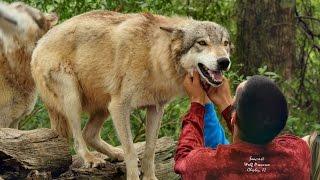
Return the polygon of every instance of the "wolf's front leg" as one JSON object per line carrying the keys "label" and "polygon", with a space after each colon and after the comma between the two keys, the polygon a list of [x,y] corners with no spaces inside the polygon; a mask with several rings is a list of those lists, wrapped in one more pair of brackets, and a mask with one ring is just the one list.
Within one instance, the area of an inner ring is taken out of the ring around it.
{"label": "wolf's front leg", "polygon": [[155,148],[158,135],[161,123],[161,119],[163,115],[164,110],[164,106],[162,105],[157,108],[156,106],[151,106],[147,108],[147,112],[146,131],[146,141],[145,154],[142,163],[143,180],[156,180],[154,163],[155,155]]}
{"label": "wolf's front leg", "polygon": [[114,147],[103,140],[101,139],[100,134],[101,129],[105,120],[109,116],[109,112],[103,111],[98,111],[94,113],[89,114],[91,115],[90,116],[89,120],[83,130],[83,136],[86,143],[99,152],[105,154],[110,158],[113,160],[117,160],[122,161],[124,160],[123,152],[122,149]]}
{"label": "wolf's front leg", "polygon": [[115,127],[124,152],[124,159],[126,164],[127,178],[129,180],[139,180],[138,158],[136,151],[134,147],[130,124],[130,117],[131,109],[129,105],[128,101],[123,101],[119,98],[115,97],[112,97],[112,99],[110,103],[108,108],[112,118],[114,126]]}

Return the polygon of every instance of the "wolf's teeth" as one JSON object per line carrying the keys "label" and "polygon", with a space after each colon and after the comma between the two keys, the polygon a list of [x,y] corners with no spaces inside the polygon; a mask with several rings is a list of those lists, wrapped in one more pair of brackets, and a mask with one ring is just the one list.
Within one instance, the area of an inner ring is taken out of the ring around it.
{"label": "wolf's teeth", "polygon": [[214,80],[215,80],[214,75],[215,74],[210,74],[211,78]]}

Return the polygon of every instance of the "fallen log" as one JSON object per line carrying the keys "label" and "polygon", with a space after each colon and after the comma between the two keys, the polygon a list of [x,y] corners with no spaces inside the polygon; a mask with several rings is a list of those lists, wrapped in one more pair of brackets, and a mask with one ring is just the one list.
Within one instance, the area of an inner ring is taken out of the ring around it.
{"label": "fallen log", "polygon": [[[107,163],[105,167],[97,169],[98,168],[85,168],[81,167],[83,163],[80,157],[79,158],[76,154],[73,158],[73,163],[70,167],[69,171],[61,175],[58,179],[107,179],[118,180],[126,179],[125,174],[126,170],[124,162],[111,162],[107,161]],[[176,143],[172,138],[167,137],[163,137],[157,140],[155,157],[156,177],[160,180],[172,180],[179,179],[179,176],[176,175],[173,170],[174,161],[173,159]],[[145,142],[139,142],[134,144],[138,154],[139,159],[142,159],[144,152]],[[100,153],[94,152],[96,156],[99,156],[108,160],[107,156]]]}
{"label": "fallen log", "polygon": [[[28,131],[22,131],[14,129],[2,128],[4,129],[0,129],[0,178],[7,179],[82,179],[125,179],[126,168],[124,162],[110,162],[108,157],[98,152],[92,152],[96,155],[106,159],[107,163],[105,167],[99,168],[84,168],[83,165],[82,159],[76,155],[71,157],[69,146],[66,139],[59,137],[52,129],[39,129]],[[166,137],[158,139],[156,147],[156,160],[155,158],[156,174],[157,178],[161,180],[176,179],[180,179],[173,171],[173,156],[176,143],[172,138]],[[138,153],[139,159],[143,158],[145,142],[134,143],[134,145]]]}
{"label": "fallen log", "polygon": [[49,172],[48,177],[54,177],[66,171],[72,162],[72,158],[70,153],[69,146],[66,139],[58,136],[56,132],[50,129],[39,129],[28,131],[22,131],[14,129],[2,128],[0,131],[0,176],[4,179],[21,179],[27,177],[31,173],[36,171],[43,172]]}

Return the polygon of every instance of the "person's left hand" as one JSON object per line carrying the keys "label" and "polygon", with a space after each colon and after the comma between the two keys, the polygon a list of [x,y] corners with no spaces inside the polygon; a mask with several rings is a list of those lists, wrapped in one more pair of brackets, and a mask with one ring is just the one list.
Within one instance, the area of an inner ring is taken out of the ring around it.
{"label": "person's left hand", "polygon": [[191,102],[196,102],[202,104],[200,105],[204,105],[205,101],[206,94],[202,87],[199,73],[196,71],[193,72],[193,77],[188,73],[185,78],[183,84],[186,91],[189,97]]}

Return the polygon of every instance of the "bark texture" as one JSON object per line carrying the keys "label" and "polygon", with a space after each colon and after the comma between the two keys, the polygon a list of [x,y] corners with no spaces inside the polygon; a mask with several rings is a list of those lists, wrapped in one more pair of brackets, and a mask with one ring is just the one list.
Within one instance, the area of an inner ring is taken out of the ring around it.
{"label": "bark texture", "polygon": [[28,131],[21,131],[16,129],[2,128],[0,131],[0,176],[4,179],[21,179],[27,177],[25,176],[36,174],[40,172],[51,172],[45,176],[56,176],[67,170],[72,162],[72,157],[69,151],[69,146],[66,139],[59,137],[52,129],[39,129]]}
{"label": "bark texture", "polygon": [[[102,168],[86,168],[82,167],[83,163],[80,157],[76,156],[71,156],[67,140],[57,135],[56,132],[50,129],[39,129],[28,131],[22,131],[14,129],[2,128],[4,129],[0,129],[0,178],[7,179],[77,179],[126,179],[125,176],[126,171],[124,162],[112,162],[108,161],[108,157],[98,152],[94,152],[95,155],[105,158],[107,162],[106,166]],[[180,178],[174,173],[173,168],[174,162],[173,157],[175,149],[176,143],[172,138],[166,137],[158,139],[156,147],[156,158],[155,162],[157,178],[161,180],[176,179]],[[139,159],[143,159],[145,142],[134,143],[138,153]]]}
{"label": "bark texture", "polygon": [[243,64],[241,72],[247,75],[252,75],[257,73],[257,68],[267,65],[269,70],[276,71],[284,75],[286,79],[290,79],[292,73],[294,60],[295,60],[295,18],[294,14],[295,6],[295,0],[237,0],[236,6],[237,22],[237,35],[236,52],[239,62]]}

